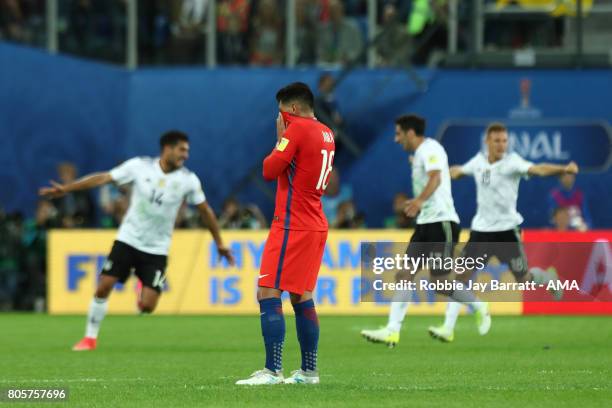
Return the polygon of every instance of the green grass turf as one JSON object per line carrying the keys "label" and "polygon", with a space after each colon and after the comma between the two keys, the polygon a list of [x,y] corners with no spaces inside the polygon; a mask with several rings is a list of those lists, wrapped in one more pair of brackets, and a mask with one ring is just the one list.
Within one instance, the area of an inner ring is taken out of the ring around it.
{"label": "green grass turf", "polygon": [[[72,353],[70,347],[83,332],[84,317],[4,314],[0,316],[0,387],[69,387],[69,403],[14,404],[19,407],[32,406],[113,406],[180,407],[193,406],[336,407],[420,406],[465,407],[503,406],[510,407],[612,407],[612,317],[494,317],[491,333],[483,338],[477,335],[471,316],[460,317],[453,344],[444,344],[431,340],[426,333],[427,326],[439,322],[439,317],[407,316],[400,344],[394,349],[364,341],[358,334],[360,329],[379,325],[385,320],[379,317],[322,317],[319,356],[321,384],[317,386],[275,386],[242,388],[232,384],[263,366],[263,355],[258,317],[134,316],[108,316],[103,325],[97,351]],[[293,317],[288,317],[284,365],[286,375],[300,364]]]}

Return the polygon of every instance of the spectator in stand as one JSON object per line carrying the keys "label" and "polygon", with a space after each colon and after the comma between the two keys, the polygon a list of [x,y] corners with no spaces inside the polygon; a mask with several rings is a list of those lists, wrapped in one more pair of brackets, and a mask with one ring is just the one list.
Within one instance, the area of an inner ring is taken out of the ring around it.
{"label": "spectator in stand", "polygon": [[19,0],[0,0],[0,37],[12,41],[24,41],[25,37],[24,22],[24,18],[21,6]]}
{"label": "spectator in stand", "polygon": [[23,266],[24,278],[20,284],[19,303],[15,306],[19,309],[30,309],[34,308],[37,311],[43,311],[46,285],[47,231],[60,226],[60,221],[58,217],[58,212],[51,202],[46,200],[41,200],[38,203],[34,217],[26,220],[22,240],[24,251],[24,259]]}
{"label": "spectator in stand", "polygon": [[433,62],[429,60],[435,51],[442,51],[446,49],[448,35],[445,22],[447,19],[447,0],[413,0],[411,10],[408,19],[407,29],[415,44],[419,44],[419,48],[415,49],[415,53],[412,58],[412,62],[417,65],[422,65]]}
{"label": "spectator in stand", "polygon": [[223,0],[218,3],[217,25],[218,37],[218,53],[220,64],[244,64],[247,60],[246,36],[248,28],[248,21],[250,9],[250,0]]}
{"label": "spectator in stand", "polygon": [[117,186],[113,184],[107,184],[99,188],[99,198],[98,203],[103,213],[101,220],[101,226],[104,228],[115,228],[119,226],[127,210],[129,203],[130,190],[129,186]]}
{"label": "spectator in stand", "polygon": [[17,287],[21,269],[22,247],[21,243],[22,227],[22,218],[20,214],[7,214],[0,208],[0,311],[10,309],[13,307],[16,296]]}
{"label": "spectator in stand", "polygon": [[265,217],[262,212],[257,205],[253,204],[248,204],[243,207],[242,215],[244,228],[247,229],[262,229],[267,228],[267,222]]}
{"label": "spectator in stand", "polygon": [[175,229],[193,229],[201,227],[202,225],[201,219],[198,213],[194,208],[189,206],[185,201],[179,209],[175,223]]}
{"label": "spectator in stand", "polygon": [[71,0],[69,5],[68,28],[67,32],[68,44],[68,50],[73,53],[85,56],[91,55],[94,46],[95,22],[95,18],[92,0]]}
{"label": "spectator in stand", "polygon": [[316,0],[296,0],[296,32],[297,54],[297,64],[304,65],[310,65],[316,63],[316,49],[318,16],[320,10]]}
{"label": "spectator in stand", "polygon": [[392,2],[387,2],[384,7],[382,14],[382,36],[377,43],[376,47],[378,56],[378,63],[382,66],[394,66],[396,67],[405,65],[410,62],[408,57],[410,50],[413,45],[411,37],[409,36],[405,21],[402,21],[398,10],[396,4]]}
{"label": "spectator in stand", "polygon": [[357,60],[361,53],[363,48],[363,37],[362,33],[355,22],[345,17],[343,3],[338,0],[329,0],[329,21],[322,24],[319,30],[318,51],[318,62],[321,64],[344,64]]}
{"label": "spectator in stand", "polygon": [[283,61],[284,50],[283,31],[283,13],[281,8],[276,0],[261,0],[253,18],[253,31],[251,35],[251,53],[250,62],[254,65],[280,65]]}
{"label": "spectator in stand", "polygon": [[366,227],[365,222],[365,216],[361,213],[357,212],[356,206],[352,200],[347,200],[340,203],[338,207],[337,216],[335,222],[329,227],[339,229],[357,229]]}
{"label": "spectator in stand", "polygon": [[367,17],[367,0],[345,0],[344,5],[346,10],[346,14],[350,16],[354,16]]}
{"label": "spectator in stand", "polygon": [[261,229],[267,227],[267,222],[260,209],[255,204],[250,204],[243,206],[234,198],[232,197],[227,199],[223,205],[222,212],[219,217],[219,226],[224,229]]}
{"label": "spectator in stand", "polygon": [[[169,44],[171,24],[172,20],[173,10],[178,10],[177,0],[170,1],[162,0],[149,0],[138,4],[139,24],[139,64],[144,65],[162,63],[165,53]],[[126,0],[115,0],[115,7],[113,7],[110,17],[113,28],[113,47],[118,50],[123,50],[125,44]],[[176,11],[177,16],[180,11]]]}
{"label": "spectator in stand", "polygon": [[[88,191],[78,191],[67,194],[59,199],[54,200],[54,204],[58,211],[61,222],[61,226],[65,228],[84,228],[92,226],[94,221],[95,210],[94,203]],[[59,164],[57,169],[59,178],[62,184],[66,184],[74,181],[77,177],[77,169],[75,165],[68,162],[64,162]]]}
{"label": "spectator in stand", "polygon": [[203,63],[204,59],[206,26],[206,13],[209,12],[208,0],[180,0],[174,2],[172,22],[171,25],[171,39],[169,48],[170,58],[173,63],[186,64],[192,64]]}
{"label": "spectator in stand", "polygon": [[340,176],[338,171],[335,167],[330,174],[327,187],[324,194],[321,198],[322,206],[330,227],[336,225],[340,204],[346,201],[351,201],[353,197],[352,188],[348,185],[341,185],[340,180]]}
{"label": "spectator in stand", "polygon": [[385,228],[398,229],[411,228],[415,226],[415,219],[407,216],[404,211],[406,202],[409,198],[407,194],[401,192],[396,194],[393,200],[393,211],[394,215],[386,218],[384,221]]}
{"label": "spectator in stand", "polygon": [[240,206],[238,202],[235,198],[231,197],[226,200],[223,205],[221,214],[219,216],[218,221],[220,228],[225,229],[240,229],[241,222],[240,221]]}
{"label": "spectator in stand", "polygon": [[0,39],[4,38],[10,41],[15,41],[30,44],[36,46],[45,46],[46,42],[45,17],[45,2],[38,0],[0,0]]}
{"label": "spectator in stand", "polygon": [[586,198],[582,190],[575,186],[576,176],[572,174],[564,174],[559,177],[560,184],[550,191],[549,197],[550,213],[554,214],[555,210],[561,207],[567,210],[570,220],[570,227],[580,231],[584,231],[592,228],[592,222],[588,208]]}
{"label": "spectator in stand", "polygon": [[551,222],[554,226],[554,230],[562,232],[565,231],[569,231],[573,229],[571,226],[571,221],[570,212],[568,207],[556,207],[553,212]]}
{"label": "spectator in stand", "polygon": [[317,3],[317,5],[316,5],[318,9],[317,11],[319,23],[325,23],[329,22],[329,18],[330,14],[329,5],[330,0],[311,0]]}

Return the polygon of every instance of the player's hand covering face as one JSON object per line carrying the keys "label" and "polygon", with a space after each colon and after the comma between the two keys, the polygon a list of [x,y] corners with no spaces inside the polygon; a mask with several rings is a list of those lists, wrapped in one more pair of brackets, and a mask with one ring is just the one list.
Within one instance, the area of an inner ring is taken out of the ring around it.
{"label": "player's hand covering face", "polygon": [[279,143],[284,134],[286,130],[286,126],[285,119],[282,112],[279,112],[279,113],[276,120],[277,138],[277,143]]}

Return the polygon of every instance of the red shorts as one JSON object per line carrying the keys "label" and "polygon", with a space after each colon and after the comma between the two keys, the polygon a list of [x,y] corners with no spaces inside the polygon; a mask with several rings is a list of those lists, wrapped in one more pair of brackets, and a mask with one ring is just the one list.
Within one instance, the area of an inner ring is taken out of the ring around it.
{"label": "red shorts", "polygon": [[313,291],[316,284],[327,237],[327,231],[314,231],[286,230],[282,228],[271,227],[265,246],[261,265],[258,285],[262,287],[274,288],[301,295],[306,291]]}

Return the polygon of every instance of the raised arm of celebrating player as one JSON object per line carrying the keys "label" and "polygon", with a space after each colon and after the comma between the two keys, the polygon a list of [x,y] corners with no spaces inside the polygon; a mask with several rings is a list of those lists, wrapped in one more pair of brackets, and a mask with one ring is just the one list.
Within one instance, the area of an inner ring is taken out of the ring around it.
{"label": "raised arm of celebrating player", "polygon": [[409,217],[416,217],[421,209],[424,202],[431,197],[432,194],[434,193],[441,183],[441,170],[432,170],[427,173],[429,178],[427,183],[423,190],[419,196],[412,200],[408,200],[405,209],[405,214]]}
{"label": "raised arm of celebrating player", "polygon": [[95,188],[108,183],[112,182],[112,178],[110,172],[99,172],[97,173],[93,173],[82,177],[68,184],[61,184],[55,181],[51,180],[51,187],[44,187],[39,189],[39,195],[48,198],[58,198],[70,192]]}
{"label": "raised arm of celebrating player", "polygon": [[453,180],[461,178],[465,176],[473,176],[475,171],[480,155],[478,154],[473,157],[467,162],[462,165],[455,165],[450,167],[449,170],[450,176]]}
{"label": "raised arm of celebrating player", "polygon": [[225,247],[221,236],[217,218],[214,212],[207,202],[205,201],[200,204],[196,205],[201,218],[209,230],[216,244],[219,256],[226,258],[230,265],[235,265],[235,260],[230,248]]}
{"label": "raised arm of celebrating player", "polygon": [[579,173],[579,168],[576,163],[573,161],[565,165],[559,165],[547,163],[542,163],[531,166],[528,170],[528,174],[534,176],[539,176],[543,177],[564,174],[564,173],[575,174]]}
{"label": "raised arm of celebrating player", "polygon": [[[51,187],[44,187],[39,190],[39,195],[48,198],[57,198],[74,191],[85,190],[95,188],[113,181],[113,179],[110,172],[100,172],[87,175],[71,183],[63,185],[52,180]],[[207,226],[216,244],[219,256],[227,259],[230,265],[234,265],[235,261],[230,249],[225,247],[222,240],[216,216],[206,201],[196,205],[202,219]]]}

